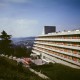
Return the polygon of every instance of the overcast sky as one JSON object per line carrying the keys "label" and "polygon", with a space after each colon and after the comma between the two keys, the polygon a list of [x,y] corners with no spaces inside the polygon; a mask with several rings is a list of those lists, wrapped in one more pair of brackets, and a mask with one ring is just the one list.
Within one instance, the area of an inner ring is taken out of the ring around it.
{"label": "overcast sky", "polygon": [[80,0],[0,0],[0,33],[3,29],[4,30],[9,34],[10,34],[14,37],[23,37],[32,36],[36,36],[41,34],[44,26],[46,25],[46,26],[50,25],[48,26],[53,26],[55,25],[57,29],[57,31],[67,30],[80,29]]}

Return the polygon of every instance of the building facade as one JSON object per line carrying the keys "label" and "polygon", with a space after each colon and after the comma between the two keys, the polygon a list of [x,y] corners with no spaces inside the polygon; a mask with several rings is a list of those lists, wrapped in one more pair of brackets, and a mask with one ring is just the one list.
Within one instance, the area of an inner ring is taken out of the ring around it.
{"label": "building facade", "polygon": [[75,31],[70,31],[56,32],[42,35],[38,36],[35,40],[32,52],[33,54],[40,55],[42,60],[50,61],[50,62],[54,63],[54,62],[63,64],[74,68],[79,68],[80,70],[80,30],[73,30]]}

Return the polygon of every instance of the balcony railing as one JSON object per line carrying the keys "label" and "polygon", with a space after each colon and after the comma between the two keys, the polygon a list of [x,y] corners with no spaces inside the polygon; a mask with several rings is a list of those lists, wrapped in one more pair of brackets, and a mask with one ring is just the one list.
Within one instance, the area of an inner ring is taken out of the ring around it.
{"label": "balcony railing", "polygon": [[69,46],[63,45],[53,44],[42,42],[33,42],[36,43],[46,45],[59,47],[71,49],[78,50],[80,50],[80,47],[73,46]]}
{"label": "balcony railing", "polygon": [[46,38],[48,39],[44,38],[37,38],[34,40],[38,40],[51,41],[60,41],[64,42],[62,41],[69,42],[80,42],[80,39],[54,39]]}
{"label": "balcony railing", "polygon": [[51,56],[61,59],[66,61],[77,65],[80,66],[80,63],[78,62],[76,62],[72,60],[59,56],[54,54],[50,54],[50,52],[43,50],[35,48],[37,50],[42,51],[40,52],[45,53]]}
{"label": "balcony railing", "polygon": [[60,49],[57,50],[53,48],[51,49],[52,48],[48,48],[45,46],[46,47],[34,45],[37,47],[43,48],[46,49],[57,52],[63,54],[64,54],[75,57],[80,58],[80,55],[71,53],[66,52],[62,51],[58,50]]}

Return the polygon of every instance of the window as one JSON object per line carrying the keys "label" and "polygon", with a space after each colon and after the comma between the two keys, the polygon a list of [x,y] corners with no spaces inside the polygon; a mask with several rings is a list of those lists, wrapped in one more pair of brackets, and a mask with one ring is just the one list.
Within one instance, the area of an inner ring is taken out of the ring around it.
{"label": "window", "polygon": [[67,43],[64,43],[64,45],[67,45]]}
{"label": "window", "polygon": [[80,63],[80,59],[78,59],[79,64]]}
{"label": "window", "polygon": [[68,52],[68,50],[66,49],[64,49],[64,52]]}
{"label": "window", "polygon": [[65,55],[64,54],[64,58],[67,58],[69,56]]}
{"label": "window", "polygon": [[80,39],[80,35],[77,35],[77,39]]}
{"label": "window", "polygon": [[70,56],[68,56],[68,59],[72,60],[72,57]]}
{"label": "window", "polygon": [[69,54],[70,53],[74,52],[72,50],[68,50]]}
{"label": "window", "polygon": [[72,36],[67,36],[67,39],[72,39]]}
{"label": "window", "polygon": [[80,51],[78,51],[79,56],[80,55]]}
{"label": "window", "polygon": [[73,43],[72,46],[77,46],[77,44],[75,43]]}
{"label": "window", "polygon": [[78,43],[77,46],[80,47],[80,43]]}
{"label": "window", "polygon": [[77,58],[73,57],[73,61],[76,61],[77,63]]}
{"label": "window", "polygon": [[77,51],[75,50],[72,52],[75,54],[77,54]]}
{"label": "window", "polygon": [[75,35],[74,34],[73,39],[77,39],[77,35]]}
{"label": "window", "polygon": [[61,58],[62,57],[65,55],[61,54]]}
{"label": "window", "polygon": [[67,43],[68,46],[72,46],[72,44],[71,43]]}

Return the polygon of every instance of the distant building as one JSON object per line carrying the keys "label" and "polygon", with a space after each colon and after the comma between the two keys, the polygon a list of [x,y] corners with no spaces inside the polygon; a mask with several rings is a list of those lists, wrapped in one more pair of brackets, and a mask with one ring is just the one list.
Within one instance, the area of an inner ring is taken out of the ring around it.
{"label": "distant building", "polygon": [[56,26],[44,26],[44,34],[53,33],[51,32],[56,32]]}
{"label": "distant building", "polygon": [[[32,52],[37,55],[39,56],[40,55],[42,60],[50,61],[50,62],[54,63],[54,62],[63,64],[74,68],[79,68],[80,70],[80,30],[76,30],[72,31],[66,31],[58,32],[47,34],[42,35],[38,36],[35,40],[34,45]],[[48,27],[45,27],[45,33],[46,33],[50,32],[46,29],[48,29],[52,30]],[[55,31],[55,26],[54,29],[53,31]]]}

